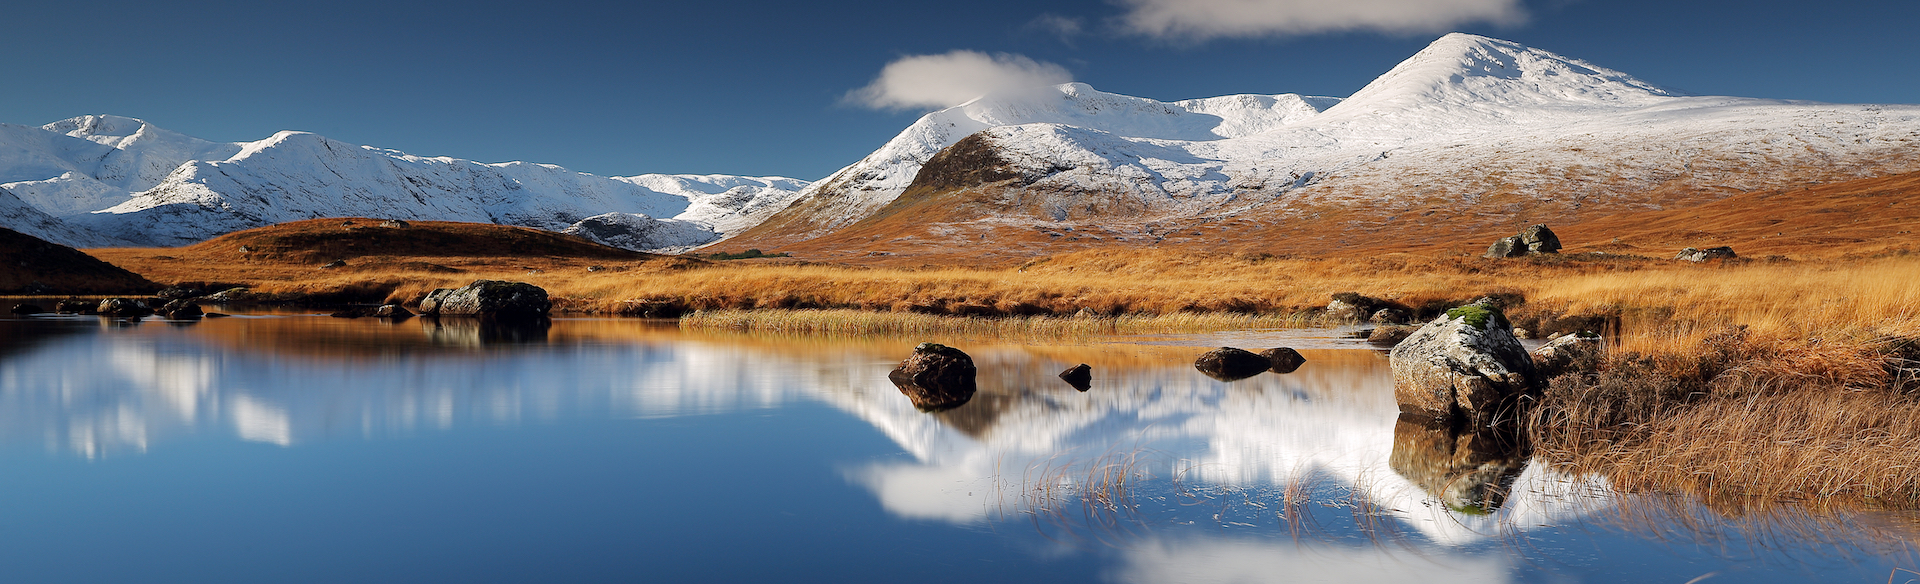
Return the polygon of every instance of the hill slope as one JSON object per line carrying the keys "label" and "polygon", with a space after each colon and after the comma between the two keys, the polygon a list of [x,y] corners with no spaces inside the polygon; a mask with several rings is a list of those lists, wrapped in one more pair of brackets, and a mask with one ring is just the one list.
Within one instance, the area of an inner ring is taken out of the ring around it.
{"label": "hill slope", "polygon": [[82,295],[132,293],[149,293],[161,287],[140,276],[93,257],[83,252],[9,229],[0,228],[0,294],[20,295],[55,294],[77,294]]}

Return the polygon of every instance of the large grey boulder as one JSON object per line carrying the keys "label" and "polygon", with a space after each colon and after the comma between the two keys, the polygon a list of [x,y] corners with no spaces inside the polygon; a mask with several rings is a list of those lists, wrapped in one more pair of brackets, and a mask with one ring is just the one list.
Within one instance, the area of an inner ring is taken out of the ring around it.
{"label": "large grey boulder", "polygon": [[932,412],[955,408],[970,401],[977,389],[976,382],[977,370],[970,356],[959,349],[936,343],[924,342],[915,347],[913,353],[888,375],[890,381],[921,411]]}
{"label": "large grey boulder", "polygon": [[444,316],[472,316],[504,320],[534,320],[546,318],[551,308],[551,303],[545,290],[527,283],[490,280],[478,280],[464,287],[455,289],[436,297],[440,290],[428,295],[434,301],[430,312],[426,300],[422,304],[422,312]]}
{"label": "large grey boulder", "polygon": [[1446,419],[1464,419],[1478,426],[1515,417],[1519,398],[1536,393],[1540,380],[1532,359],[1512,333],[1511,326],[1499,308],[1491,303],[1476,303],[1452,309],[1413,333],[1393,348],[1389,356],[1394,376],[1395,397],[1402,411]]}

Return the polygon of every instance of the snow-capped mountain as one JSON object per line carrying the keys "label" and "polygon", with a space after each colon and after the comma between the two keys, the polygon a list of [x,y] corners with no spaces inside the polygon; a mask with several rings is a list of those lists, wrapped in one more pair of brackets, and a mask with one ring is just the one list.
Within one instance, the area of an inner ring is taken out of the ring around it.
{"label": "snow-capped mountain", "polygon": [[82,246],[130,242],[143,245],[182,245],[237,230],[293,220],[337,216],[365,216],[419,220],[453,220],[517,225],[560,231],[588,217],[613,213],[626,214],[625,225],[674,220],[668,228],[646,230],[675,234],[674,240],[657,245],[639,236],[620,239],[641,249],[694,245],[717,239],[791,199],[807,183],[779,177],[756,178],[715,175],[604,177],[571,171],[555,165],[514,162],[489,164],[447,157],[427,157],[335,141],[311,133],[285,131],[252,143],[216,143],[162,130],[140,120],[114,116],[82,116],[36,128],[0,124],[0,184],[36,210],[55,219],[6,216],[7,226],[23,225],[22,232],[38,229],[52,240]]}
{"label": "snow-capped mountain", "polygon": [[[1027,230],[1096,226],[1111,237],[1156,241],[1173,225],[1238,219],[1255,226],[1247,239],[1270,242],[1331,230],[1325,216],[1376,230],[1393,223],[1453,221],[1456,232],[1527,215],[1550,220],[1711,200],[1741,192],[1920,170],[1912,149],[1920,137],[1920,106],[1840,105],[1743,98],[1683,96],[1604,67],[1505,41],[1457,33],[1439,39],[1346,99],[1275,97],[1271,108],[1243,108],[1205,136],[1191,126],[1155,133],[1138,121],[1180,119],[1182,114],[1148,115],[1150,102],[1101,94],[1078,84],[1056,87],[1057,96],[998,95],[927,115],[869,157],[808,188],[799,202],[733,241],[769,249],[819,251],[893,240],[950,250],[1004,243],[1004,227],[1017,224]],[[981,126],[975,154],[953,158],[957,165],[1000,168],[977,185],[936,185],[960,169],[921,172],[923,163]],[[1085,118],[1039,116],[1036,111],[1069,110],[1089,95],[1137,107],[1097,107]],[[909,174],[930,181],[914,200],[895,200],[919,182],[900,180]],[[858,223],[858,235],[833,236],[833,231]]]}
{"label": "snow-capped mountain", "polygon": [[1251,135],[1314,116],[1340,100],[1334,98],[1293,95],[1236,95],[1170,102],[1100,92],[1083,83],[1069,83],[1053,87],[998,93],[925,115],[875,152],[802,190],[797,208],[782,215],[801,220],[796,229],[809,234],[818,234],[851,223],[894,200],[910,184],[918,171],[934,154],[969,135],[991,128],[1037,123],[1079,128],[1144,140],[1208,141]]}

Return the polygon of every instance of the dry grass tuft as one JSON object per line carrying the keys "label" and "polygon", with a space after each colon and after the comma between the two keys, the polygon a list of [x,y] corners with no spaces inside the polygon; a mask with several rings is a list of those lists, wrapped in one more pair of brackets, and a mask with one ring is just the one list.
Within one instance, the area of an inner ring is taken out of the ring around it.
{"label": "dry grass tuft", "polygon": [[1614,356],[1598,375],[1558,377],[1534,412],[1528,429],[1537,457],[1564,471],[1601,474],[1622,491],[1673,493],[1695,496],[1718,508],[1746,509],[1790,502],[1852,507],[1920,508],[1920,397],[1916,397],[1910,341],[1796,344],[1754,335],[1746,328],[1731,328],[1706,336],[1692,352],[1650,355],[1631,353]]}

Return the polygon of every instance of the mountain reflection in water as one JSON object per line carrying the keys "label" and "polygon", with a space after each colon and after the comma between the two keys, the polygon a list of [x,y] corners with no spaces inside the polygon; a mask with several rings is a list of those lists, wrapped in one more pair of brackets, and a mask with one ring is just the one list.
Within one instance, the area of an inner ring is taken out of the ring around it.
{"label": "mountain reflection in water", "polygon": [[[1533,530],[1581,529],[1595,516],[1640,499],[1615,494],[1600,477],[1569,477],[1526,463],[1526,449],[1510,439],[1400,418],[1385,356],[1370,350],[1305,350],[1306,365],[1289,374],[1264,374],[1228,383],[1204,377],[1189,365],[1215,338],[1180,344],[1101,343],[1053,346],[951,342],[971,354],[979,372],[973,398],[952,409],[922,412],[887,376],[917,341],[901,339],[774,338],[694,332],[638,321],[563,319],[536,329],[493,329],[473,321],[415,319],[397,322],[299,317],[217,319],[185,327],[107,323],[87,318],[0,320],[0,448],[43,448],[90,458],[138,454],[190,435],[215,435],[287,446],[334,439],[401,436],[467,425],[512,425],[578,418],[670,418],[823,403],[866,423],[910,456],[848,464],[839,471],[897,518],[968,525],[1030,519],[1044,533],[1066,505],[1146,525],[1202,523],[1259,534],[1298,534],[1305,523],[1332,537],[1418,541],[1426,561],[1452,566],[1438,575],[1425,564],[1353,564],[1375,552],[1308,541],[1198,537],[1139,537],[1116,579],[1159,582],[1179,574],[1221,580],[1262,580],[1274,563],[1296,564],[1292,577],[1352,577],[1362,572],[1381,579],[1498,581],[1515,560],[1466,550],[1478,543],[1498,545]],[[1079,363],[1092,365],[1092,385],[1085,393],[1060,379],[1059,371]],[[1294,498],[1297,490],[1318,499],[1307,504]]]}

